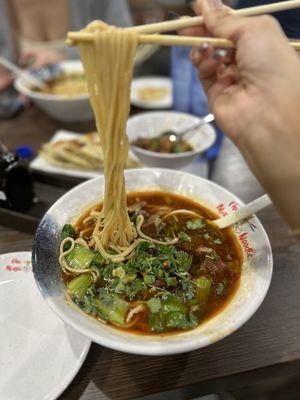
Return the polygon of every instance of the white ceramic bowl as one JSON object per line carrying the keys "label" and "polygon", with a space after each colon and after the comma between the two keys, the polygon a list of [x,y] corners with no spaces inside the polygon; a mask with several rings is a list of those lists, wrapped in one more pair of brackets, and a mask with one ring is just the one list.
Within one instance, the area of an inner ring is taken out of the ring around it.
{"label": "white ceramic bowl", "polygon": [[[59,245],[62,227],[67,221],[71,222],[78,217],[84,208],[88,205],[103,198],[103,176],[99,176],[76,187],[67,193],[52,206],[41,221],[34,240],[33,249],[33,271],[38,287],[53,311],[72,327],[98,344],[120,351],[148,355],[159,355],[172,354],[190,351],[209,345],[225,337],[235,331],[249,319],[260,306],[268,290],[272,275],[272,254],[268,238],[257,217],[252,217],[251,226],[247,223],[239,225],[235,232],[243,250],[244,258],[240,283],[236,293],[226,308],[195,329],[172,335],[141,335],[130,333],[99,323],[66,303],[65,296],[65,290],[58,263]],[[198,201],[216,212],[229,212],[242,203],[237,197],[214,183],[196,176],[177,171],[162,169],[137,169],[125,171],[127,191],[162,190],[181,194]]]}
{"label": "white ceramic bowl", "polygon": [[[158,167],[176,169],[182,168],[189,164],[200,154],[209,148],[215,142],[216,136],[215,130],[212,125],[207,124],[198,128],[192,135],[188,136],[186,141],[193,147],[193,151],[186,152],[175,154],[160,153],[143,149],[136,146],[131,145],[132,150],[140,160],[144,164],[151,167]],[[197,117],[186,113],[172,111],[163,111],[159,112],[149,112],[141,113],[129,118],[127,125],[127,134],[131,143],[139,137],[152,138],[158,136],[163,132],[171,130],[177,132],[194,125],[201,119]]]}
{"label": "white ceramic bowl", "polygon": [[[22,78],[18,78],[15,82],[15,89],[32,100],[32,102],[53,118],[62,121],[85,121],[93,119],[93,113],[89,102],[89,98],[88,94],[82,94],[74,96],[69,96],[48,94],[31,90]],[[63,71],[67,73],[81,72],[83,69],[81,62],[76,60],[70,61],[64,61],[59,64],[59,68]]]}

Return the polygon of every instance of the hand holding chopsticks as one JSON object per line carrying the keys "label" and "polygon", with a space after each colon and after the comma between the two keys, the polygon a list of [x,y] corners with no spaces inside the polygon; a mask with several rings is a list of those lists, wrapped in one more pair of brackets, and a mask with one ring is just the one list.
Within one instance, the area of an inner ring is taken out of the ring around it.
{"label": "hand holding chopsticks", "polygon": [[[196,37],[168,35],[161,35],[157,32],[164,32],[182,29],[185,28],[198,26],[203,24],[203,16],[195,16],[197,17],[184,18],[173,21],[166,21],[162,22],[137,26],[130,28],[139,32],[139,43],[144,44],[155,44],[165,46],[171,46],[175,45],[184,46],[191,46],[200,47],[205,43],[209,44],[213,47],[220,48],[234,48],[235,46],[233,42],[229,40],[221,38]],[[258,15],[291,9],[300,7],[300,0],[291,0],[265,5],[247,8],[234,11],[235,14],[243,16],[251,16]],[[69,32],[67,42],[68,45],[73,45],[81,41],[93,41],[93,33],[73,32]],[[300,50],[300,43],[291,41],[290,43],[295,49]]]}

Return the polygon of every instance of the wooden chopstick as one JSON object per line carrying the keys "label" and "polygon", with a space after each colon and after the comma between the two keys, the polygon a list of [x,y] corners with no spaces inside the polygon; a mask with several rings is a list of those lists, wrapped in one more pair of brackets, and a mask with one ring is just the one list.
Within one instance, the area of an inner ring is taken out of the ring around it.
{"label": "wooden chopstick", "polygon": [[[202,25],[204,21],[202,16],[198,16],[196,17],[191,17],[183,18],[173,21],[167,21],[143,25],[127,28],[126,29],[136,30],[142,34],[140,38],[140,43],[170,45],[202,46],[203,42],[203,38],[187,38],[174,36],[168,39],[161,34],[162,38],[158,38],[159,35],[152,39],[151,39],[144,34],[152,34],[162,32],[177,30],[184,28]],[[234,11],[232,12],[238,15],[247,16],[266,14],[300,7],[300,0],[289,0],[276,3],[253,7],[246,8]],[[93,41],[93,33],[77,32],[68,32],[66,43],[70,46],[74,45],[79,41]],[[232,48],[233,44],[225,41],[225,39],[212,38],[210,39],[206,39],[206,43],[210,41],[215,47]],[[292,46],[297,49],[299,49],[297,42],[291,42]],[[221,47],[220,43],[223,43]]]}
{"label": "wooden chopstick", "polygon": [[[141,25],[130,28],[136,30],[140,33],[148,34],[153,33],[165,32],[177,30],[184,28],[193,27],[197,26],[202,25],[204,21],[202,16],[198,16],[194,17],[190,17],[182,18],[177,20]],[[292,9],[300,7],[300,0],[291,0],[270,4],[246,8],[232,11],[234,14],[242,16],[251,16],[264,14],[268,14],[280,11]]]}
{"label": "wooden chopstick", "polygon": [[[154,44],[164,46],[174,46],[199,47],[206,43],[216,48],[221,48],[225,49],[234,48],[235,46],[233,42],[229,40],[221,38],[198,37],[194,36],[182,36],[172,35],[150,34],[139,34],[139,44]],[[83,42],[87,42],[92,41],[94,37],[93,33],[73,32],[69,32],[68,37],[72,44],[79,41]],[[295,42],[291,41],[290,43],[296,50],[300,50],[300,42]]]}
{"label": "wooden chopstick", "polygon": [[[189,36],[165,35],[157,34],[140,34],[139,37],[139,43],[148,44],[155,44],[163,46],[177,46],[196,47],[200,47],[204,44],[208,44],[212,46],[212,47],[226,49],[234,48],[235,44],[231,41],[226,39],[220,38],[203,37]],[[300,50],[300,42],[290,41],[289,44],[297,50]]]}

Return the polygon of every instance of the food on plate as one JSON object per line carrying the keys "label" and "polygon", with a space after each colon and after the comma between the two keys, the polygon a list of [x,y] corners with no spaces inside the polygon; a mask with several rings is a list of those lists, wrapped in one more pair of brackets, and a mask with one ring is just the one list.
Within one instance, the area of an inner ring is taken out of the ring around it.
{"label": "food on plate", "polygon": [[[44,144],[41,148],[39,153],[42,158],[52,165],[70,169],[96,170],[103,168],[104,158],[102,148],[100,144],[99,136],[97,132],[92,132],[79,136],[75,139],[61,140]],[[139,166],[132,155],[129,155],[127,159],[125,167],[128,168],[133,168]]]}
{"label": "food on plate", "polygon": [[60,262],[69,297],[85,312],[98,320],[132,332],[150,334],[181,331],[194,328],[221,309],[229,301],[238,285],[241,271],[241,259],[238,246],[229,230],[220,231],[205,221],[216,216],[194,201],[178,195],[159,192],[140,192],[127,195],[129,217],[134,234],[134,240],[129,248],[118,248],[111,241],[105,252],[98,246],[94,235],[103,205],[95,206],[82,215],[74,225],[65,225],[62,232]]}
{"label": "food on plate", "polygon": [[130,329],[137,333],[156,333],[173,332],[195,328],[200,322],[219,310],[231,297],[238,283],[241,270],[241,262],[238,249],[230,230],[220,231],[214,229],[205,220],[215,216],[193,201],[171,193],[150,192],[145,188],[140,192],[126,195],[124,170],[129,148],[129,142],[125,132],[130,103],[130,91],[134,57],[138,42],[138,33],[132,30],[124,30],[109,26],[100,21],[94,21],[83,30],[94,35],[92,42],[84,41],[78,43],[88,83],[89,92],[104,156],[104,174],[105,182],[103,202],[82,215],[75,225],[65,224],[62,230],[59,260],[69,298],[86,313],[95,317],[100,321],[124,329]]}
{"label": "food on plate", "polygon": [[193,151],[193,147],[189,143],[184,140],[180,139],[175,141],[174,142],[170,141],[168,137],[159,137],[149,138],[139,137],[134,141],[133,140],[132,145],[142,148],[146,150],[162,153],[180,153],[184,152]]}
{"label": "food on plate", "polygon": [[46,82],[45,88],[31,88],[35,91],[41,92],[47,94],[69,96],[75,96],[88,93],[86,80],[84,74],[79,72],[75,73],[76,72],[69,73],[65,72],[61,72],[58,76],[51,80]]}
{"label": "food on plate", "polygon": [[159,100],[163,99],[167,96],[170,95],[170,89],[166,87],[144,87],[137,89],[137,94],[140,100],[144,101],[148,101]]}

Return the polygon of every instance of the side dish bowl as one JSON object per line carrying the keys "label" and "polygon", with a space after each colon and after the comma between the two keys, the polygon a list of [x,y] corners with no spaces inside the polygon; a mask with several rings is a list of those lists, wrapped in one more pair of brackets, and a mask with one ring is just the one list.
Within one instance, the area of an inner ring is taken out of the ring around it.
{"label": "side dish bowl", "polygon": [[150,167],[156,167],[176,169],[182,168],[194,161],[197,156],[207,150],[215,142],[216,136],[214,127],[210,124],[203,125],[187,135],[185,140],[194,150],[178,153],[161,153],[141,148],[131,144],[140,137],[145,138],[154,138],[158,136],[163,132],[168,131],[173,131],[178,132],[195,125],[200,121],[199,117],[185,113],[173,111],[161,111],[159,112],[146,112],[130,117],[127,124],[127,132],[132,150],[142,163]]}
{"label": "side dish bowl", "polygon": [[[62,121],[84,121],[93,119],[93,113],[90,105],[88,93],[69,96],[70,95],[55,95],[32,90],[21,77],[15,80],[15,86],[16,90],[27,97],[47,114],[55,119]],[[82,73],[83,69],[81,62],[69,60],[57,64],[58,69],[67,74]]]}
{"label": "side dish bowl", "polygon": [[[58,261],[59,249],[62,227],[67,222],[74,222],[87,207],[94,203],[102,201],[104,178],[101,176],[81,184],[64,195],[50,208],[42,220],[37,230],[33,245],[32,261],[34,275],[39,289],[52,310],[63,320],[72,327],[98,344],[120,351],[131,353],[147,355],[160,355],[180,353],[198,349],[218,341],[235,331],[249,319],[259,307],[267,293],[272,278],[272,253],[268,238],[260,222],[255,216],[250,221],[239,224],[234,230],[243,254],[242,272],[239,287],[228,305],[220,312],[193,330],[172,334],[141,335],[124,331],[98,322],[79,311],[76,307],[66,303],[65,290]],[[157,190],[180,194],[197,201],[220,215],[230,212],[243,204],[236,196],[219,186],[205,179],[178,171],[163,169],[137,169],[125,171],[127,192]]]}

